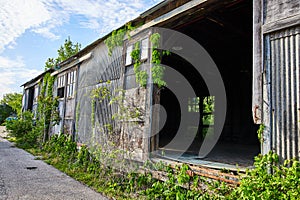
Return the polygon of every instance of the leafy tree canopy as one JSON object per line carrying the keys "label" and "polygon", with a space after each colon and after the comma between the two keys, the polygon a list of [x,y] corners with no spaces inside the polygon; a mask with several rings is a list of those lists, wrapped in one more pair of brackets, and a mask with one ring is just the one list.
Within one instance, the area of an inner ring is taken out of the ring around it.
{"label": "leafy tree canopy", "polygon": [[45,70],[47,70],[55,67],[61,62],[62,62],[72,56],[79,52],[81,47],[81,44],[78,43],[74,44],[71,40],[69,36],[68,39],[65,40],[64,44],[60,46],[61,47],[57,50],[58,54],[58,57],[56,58],[48,58],[45,64]]}
{"label": "leafy tree canopy", "polygon": [[13,109],[13,111],[19,115],[21,114],[22,104],[22,94],[18,93],[9,93],[4,95],[2,101],[1,99],[0,104],[5,104],[9,106]]}
{"label": "leafy tree canopy", "polygon": [[9,106],[6,104],[1,104],[0,107],[0,124],[2,124],[5,120],[6,118],[10,116],[13,112],[13,109]]}

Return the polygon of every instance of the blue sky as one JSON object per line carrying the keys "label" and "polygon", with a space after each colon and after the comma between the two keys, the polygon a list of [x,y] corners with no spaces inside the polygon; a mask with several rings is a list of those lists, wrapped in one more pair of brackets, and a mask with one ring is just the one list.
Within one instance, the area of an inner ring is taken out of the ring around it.
{"label": "blue sky", "polygon": [[73,42],[77,42],[81,44],[83,48],[94,41],[136,17],[144,11],[159,3],[162,0],[0,0],[0,100],[5,93],[22,92],[20,85],[33,78],[44,70],[44,64],[48,57],[57,57],[57,49],[63,44],[65,39],[69,36]]}

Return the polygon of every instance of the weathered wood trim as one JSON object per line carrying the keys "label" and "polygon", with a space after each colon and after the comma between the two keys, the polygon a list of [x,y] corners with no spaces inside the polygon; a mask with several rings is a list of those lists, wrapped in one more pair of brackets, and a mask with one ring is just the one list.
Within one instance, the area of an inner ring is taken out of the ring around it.
{"label": "weathered wood trim", "polygon": [[[197,175],[208,178],[209,179],[221,181],[230,184],[234,185],[238,185],[241,177],[245,174],[242,170],[238,173],[234,171],[228,170],[228,172],[223,172],[222,173],[223,169],[215,169],[199,165],[194,165],[187,163],[184,164],[186,164],[189,166],[189,170],[187,172],[190,176]],[[179,167],[184,163],[180,162],[172,161],[171,160],[155,158],[151,160],[155,163],[157,162],[161,162],[168,166],[169,166],[175,170],[176,170],[179,165]],[[155,178],[156,178],[163,181],[167,178],[165,177],[164,177],[162,172],[159,173],[161,174],[155,174],[161,176],[155,176]],[[154,171],[157,173],[160,171]]]}
{"label": "weathered wood trim", "polygon": [[93,56],[92,53],[93,52],[91,52],[87,53],[87,54],[72,62],[64,64],[67,66],[62,68],[58,70],[57,70],[50,75],[53,76],[63,72],[83,62],[89,59]]}
{"label": "weathered wood trim", "polygon": [[290,17],[278,20],[274,22],[268,23],[262,26],[263,34],[265,34],[270,33],[276,31],[290,27],[298,25],[300,25],[300,14],[297,14],[297,15]]}
{"label": "weathered wood trim", "polygon": [[25,86],[24,87],[25,90],[38,84],[42,81],[43,77],[41,78],[40,78],[34,82],[29,84]]}
{"label": "weathered wood trim", "polygon": [[263,132],[261,144],[261,152],[262,154],[266,154],[271,150],[272,150],[272,134],[271,109],[272,100],[271,97],[272,92],[271,89],[271,79],[270,75],[271,69],[271,62],[270,58],[271,54],[270,45],[270,37],[267,35],[263,37],[264,51],[263,49],[264,55],[263,54],[264,59],[263,64],[264,67],[262,80],[263,98],[262,96],[263,100],[262,109],[263,107],[262,123],[265,127]]}
{"label": "weathered wood trim", "polygon": [[75,140],[77,132],[78,127],[76,127],[76,120],[80,120],[76,118],[78,116],[76,116],[78,101],[78,93],[79,77],[80,63],[75,67],[76,71],[76,75],[75,90],[74,98],[75,102],[74,106],[75,106],[73,115],[74,117],[73,119],[75,124],[74,125],[72,132],[73,140]]}
{"label": "weathered wood trim", "polygon": [[263,50],[262,43],[262,32],[261,27],[263,20],[263,9],[262,0],[255,0],[253,3],[253,73],[252,100],[253,122],[260,125],[262,118],[262,69],[263,57],[262,48]]}
{"label": "weathered wood trim", "polygon": [[134,30],[130,33],[131,36],[135,35],[143,30],[148,29],[146,28],[152,27],[160,23],[168,20],[192,8],[199,5],[200,4],[204,3],[208,0],[193,0],[189,2],[167,13],[149,22],[138,28]]}

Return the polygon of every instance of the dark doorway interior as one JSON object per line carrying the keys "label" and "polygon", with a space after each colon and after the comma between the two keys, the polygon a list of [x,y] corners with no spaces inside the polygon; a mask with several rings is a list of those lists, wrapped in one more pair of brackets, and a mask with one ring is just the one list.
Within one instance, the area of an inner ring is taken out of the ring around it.
{"label": "dark doorway interior", "polygon": [[[251,111],[252,89],[252,1],[245,0],[226,7],[211,11],[206,17],[175,27],[175,29],[191,37],[197,41],[206,49],[217,65],[224,81],[227,97],[227,112],[225,125],[220,138],[217,144],[211,152],[204,160],[244,166],[252,165],[253,157],[259,153],[259,143],[257,137],[257,125],[253,124]],[[207,88],[201,76],[194,73],[193,68],[189,63],[175,54],[169,56],[165,56],[162,61],[165,65],[171,66],[187,79],[188,79],[197,96],[187,96],[185,106],[189,113],[189,117],[198,116],[200,120],[198,124],[186,124],[186,130],[195,128],[198,129],[197,133],[193,142],[187,150],[184,150],[185,155],[192,156],[196,159],[204,136],[207,132],[208,124],[213,126],[214,120],[214,97],[209,95]],[[167,144],[175,137],[179,124],[181,115],[178,101],[172,91],[163,88],[160,93],[160,104],[165,107],[168,116],[164,125],[159,134],[158,144],[158,148],[166,154],[172,155],[172,153],[184,151],[179,148],[166,149]],[[168,69],[165,73],[165,77],[167,81],[177,81],[173,79],[168,79]]]}
{"label": "dark doorway interior", "polygon": [[27,110],[30,111],[32,111],[33,107],[34,93],[34,87],[32,87],[28,89],[28,101],[26,102],[28,102],[27,106]]}

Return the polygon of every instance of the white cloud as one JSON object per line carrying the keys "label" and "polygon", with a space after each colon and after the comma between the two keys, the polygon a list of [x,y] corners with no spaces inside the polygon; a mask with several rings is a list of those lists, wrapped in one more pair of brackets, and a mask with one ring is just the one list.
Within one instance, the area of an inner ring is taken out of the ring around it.
{"label": "white cloud", "polygon": [[82,26],[82,27],[96,30],[100,30],[101,29],[101,25],[98,21],[94,19],[91,19],[87,21],[82,21],[78,23]]}
{"label": "white cloud", "polygon": [[133,19],[139,15],[143,10],[158,1],[136,0],[129,1],[127,0],[71,0],[53,0],[50,2],[66,12],[69,16],[72,15],[83,16],[82,20],[78,23],[85,28],[89,28],[98,32],[102,35],[116,28]]}
{"label": "white cloud", "polygon": [[32,32],[53,40],[60,38],[60,29],[64,24],[69,23],[76,18],[76,23],[82,28],[87,28],[99,33],[99,37],[109,32],[136,17],[143,11],[161,0],[85,0],[0,0],[1,9],[0,10],[0,72],[1,76],[0,81],[0,100],[3,94],[13,91],[21,91],[18,86],[41,72],[34,69],[30,69],[25,66],[23,58],[19,57],[15,59],[10,58],[2,54],[6,48],[13,49],[19,47],[15,40],[27,31]]}
{"label": "white cloud", "polygon": [[13,59],[6,57],[0,56],[0,72],[1,76],[0,81],[0,99],[2,98],[4,94],[9,93],[13,91],[22,91],[22,88],[20,88],[20,85],[29,80],[30,80],[42,72],[34,69],[29,69],[25,67],[24,61],[22,57],[18,57],[14,59]]}
{"label": "white cloud", "polygon": [[3,23],[0,23],[0,52],[2,52],[6,46],[13,42],[27,30],[27,29],[39,26],[42,23],[46,21],[51,19],[51,16],[44,6],[40,1],[36,0],[0,0],[1,9],[0,10],[0,21]]}
{"label": "white cloud", "polygon": [[59,32],[55,33],[55,29],[68,22],[72,16],[81,16],[82,21],[78,22],[83,28],[87,28],[98,31],[102,35],[118,27],[136,17],[147,8],[155,3],[159,2],[159,0],[154,0],[150,1],[144,0],[134,0],[130,1],[126,0],[0,0],[1,9],[0,10],[0,54],[7,47],[13,47],[16,45],[10,45],[27,30],[32,31],[45,37],[54,40],[59,38]]}

